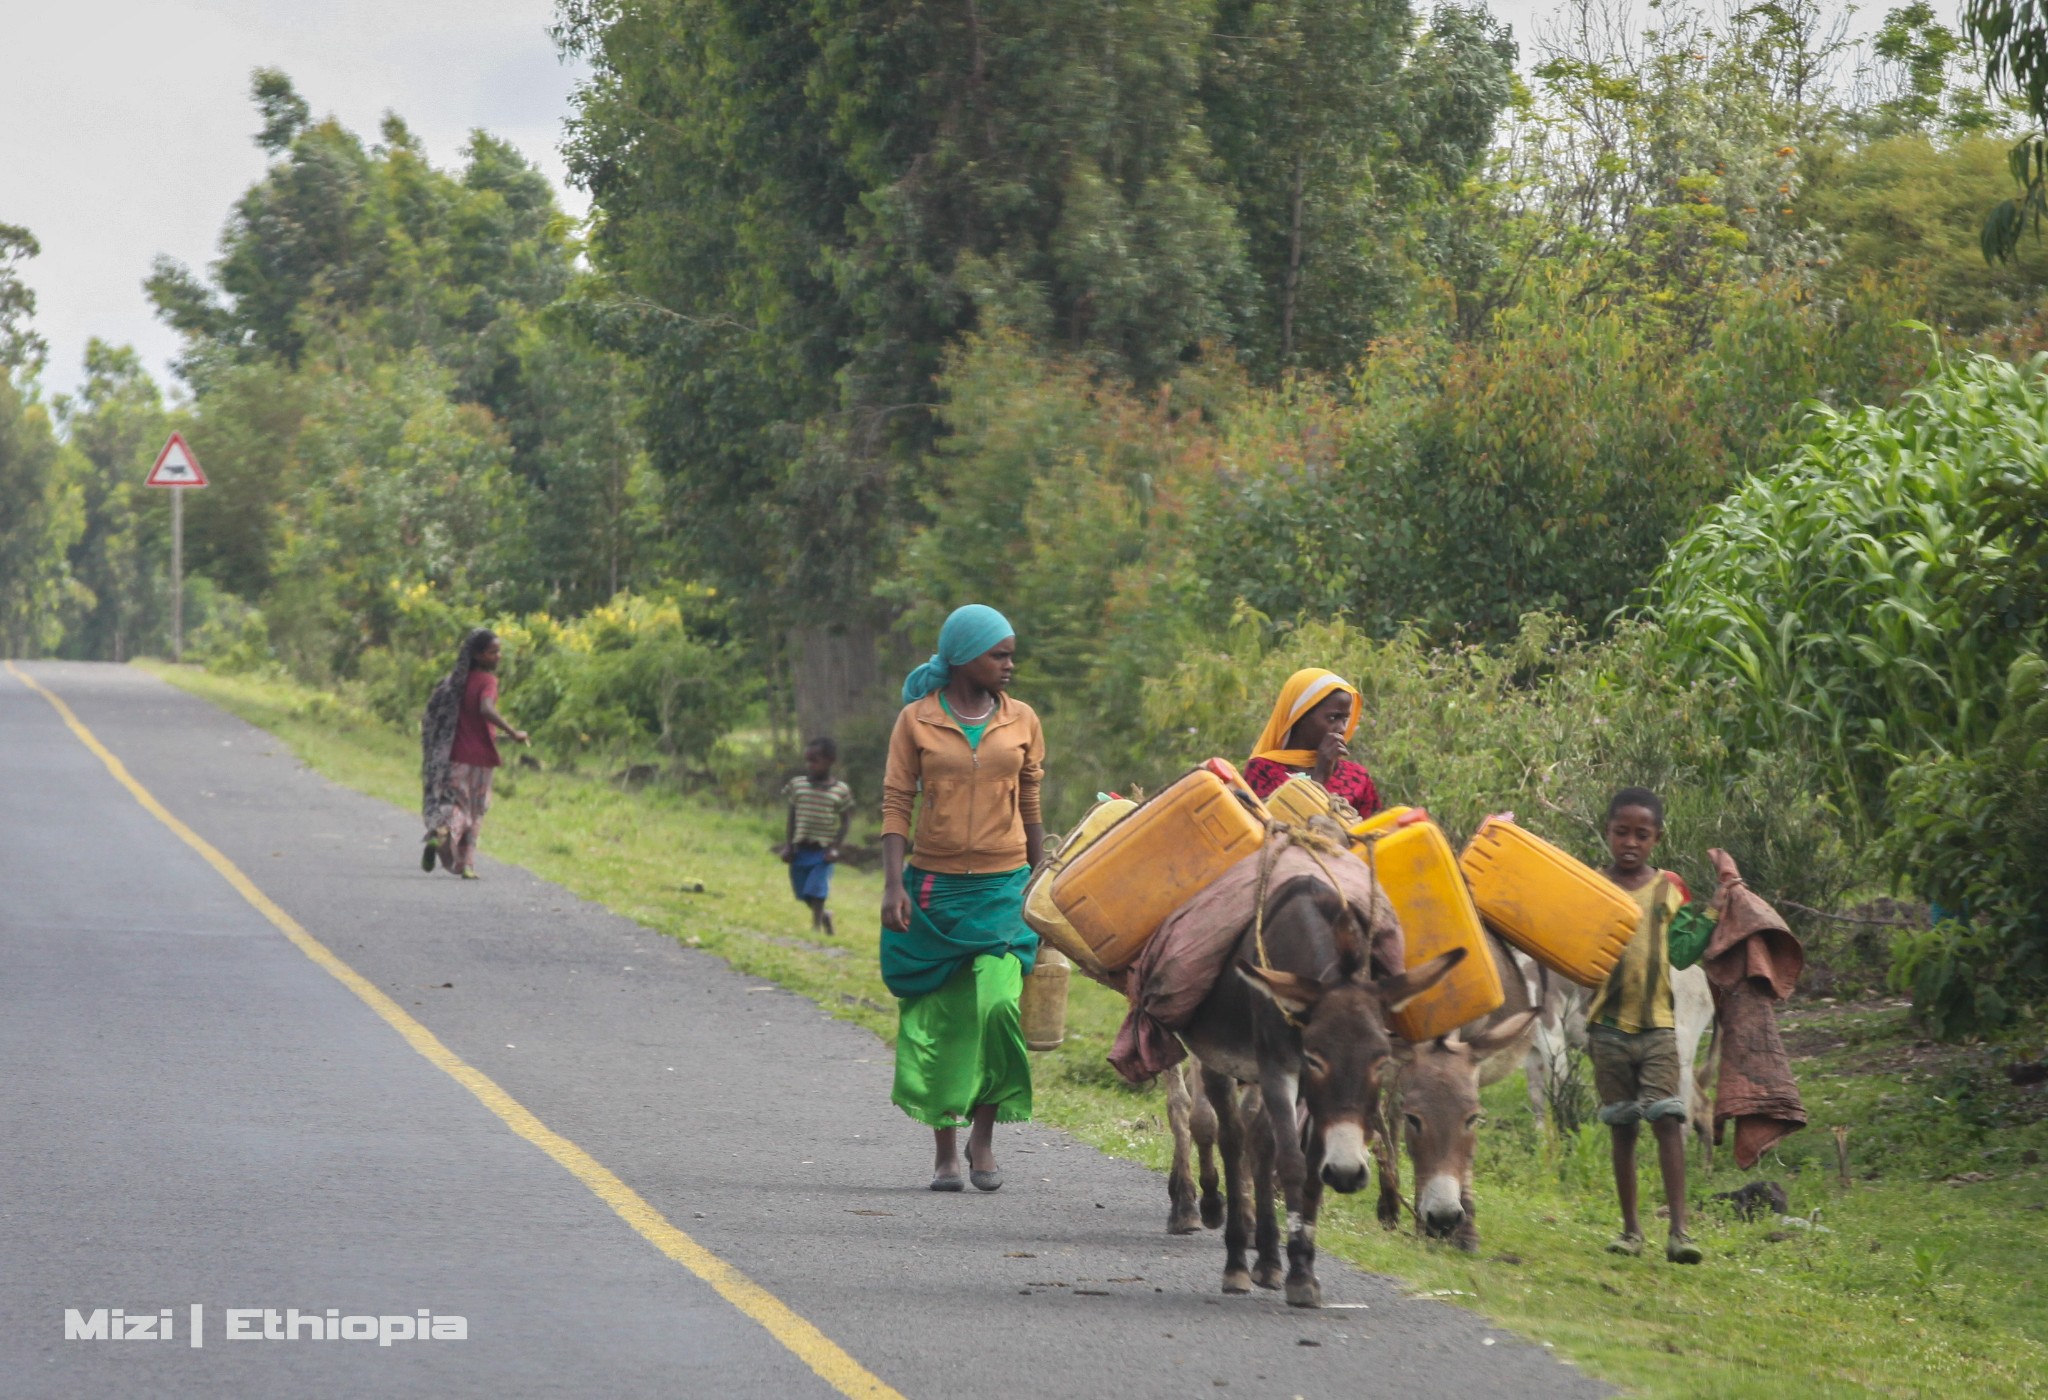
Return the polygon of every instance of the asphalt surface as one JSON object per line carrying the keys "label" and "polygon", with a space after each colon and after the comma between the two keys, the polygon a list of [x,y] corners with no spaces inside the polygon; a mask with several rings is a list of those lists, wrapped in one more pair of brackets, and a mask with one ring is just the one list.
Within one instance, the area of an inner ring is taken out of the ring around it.
{"label": "asphalt surface", "polygon": [[[0,672],[0,1396],[829,1396],[835,1391],[762,1328],[644,1240],[566,1170],[518,1136],[284,937],[111,777],[39,695]],[[1080,1400],[1096,1396],[1585,1396],[1607,1391],[1509,1332],[1324,1257],[1324,1311],[1289,1310],[1276,1295],[1220,1296],[1221,1239],[1164,1235],[1164,1180],[1036,1124],[999,1130],[1004,1190],[942,1197],[924,1190],[930,1138],[889,1104],[889,1052],[869,1033],[515,868],[484,860],[478,883],[419,873],[416,817],[320,779],[266,733],[130,668],[38,662],[23,668],[60,696],[149,790],[326,945],[553,1129],[585,1149],[685,1232],[780,1299],[903,1396]],[[466,1319],[462,1341],[227,1341],[226,1308]],[[64,1309],[175,1310],[172,1341],[64,1340]],[[205,1305],[205,1346],[189,1346],[190,1305]]]}

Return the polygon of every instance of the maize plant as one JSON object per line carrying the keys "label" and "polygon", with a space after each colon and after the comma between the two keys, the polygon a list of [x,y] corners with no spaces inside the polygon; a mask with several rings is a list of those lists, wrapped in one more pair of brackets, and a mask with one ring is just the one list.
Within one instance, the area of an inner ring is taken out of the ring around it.
{"label": "maize plant", "polygon": [[1941,362],[1936,375],[1889,410],[1867,407],[1841,413],[1815,404],[1812,430],[1797,456],[1776,471],[1757,474],[1675,546],[1652,583],[1649,610],[1665,629],[1672,658],[1684,676],[1722,679],[1741,697],[1736,743],[1769,749],[1796,738],[1816,743],[1831,759],[1840,795],[1868,832],[1878,816],[1888,773],[1909,756],[1973,750],[1987,741],[1999,721],[2010,662],[2041,643],[2041,610],[2015,602],[2040,595],[2040,553],[2010,505],[2048,491],[2048,356],[2024,365],[1974,356]]}

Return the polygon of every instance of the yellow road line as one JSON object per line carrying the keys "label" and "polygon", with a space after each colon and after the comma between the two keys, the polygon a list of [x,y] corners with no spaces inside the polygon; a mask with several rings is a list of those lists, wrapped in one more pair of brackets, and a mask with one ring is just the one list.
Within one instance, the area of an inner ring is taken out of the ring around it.
{"label": "yellow road line", "polygon": [[664,1254],[699,1277],[841,1393],[862,1400],[903,1400],[901,1394],[872,1374],[810,1322],[678,1228],[635,1191],[575,1143],[552,1131],[492,1080],[449,1049],[437,1037],[310,934],[219,851],[170,812],[80,720],[60,697],[8,661],[5,670],[52,705],[67,726],[144,808],[203,858],[245,899],[312,960],[361,999],[430,1062],[453,1078],[518,1134],[545,1152]]}

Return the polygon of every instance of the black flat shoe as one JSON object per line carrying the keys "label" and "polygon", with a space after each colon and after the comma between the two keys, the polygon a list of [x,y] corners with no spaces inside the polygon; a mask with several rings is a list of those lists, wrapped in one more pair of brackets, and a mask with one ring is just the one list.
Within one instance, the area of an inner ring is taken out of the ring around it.
{"label": "black flat shoe", "polygon": [[429,836],[424,842],[421,860],[421,869],[423,873],[431,873],[435,870],[439,854],[439,844],[436,838]]}
{"label": "black flat shoe", "polygon": [[965,1188],[965,1183],[960,1175],[956,1172],[948,1175],[934,1175],[929,1185],[929,1189],[935,1192],[962,1192]]}
{"label": "black flat shoe", "polygon": [[1003,1176],[1000,1168],[993,1168],[985,1171],[970,1168],[969,1177],[975,1188],[984,1192],[994,1192],[1003,1185]]}

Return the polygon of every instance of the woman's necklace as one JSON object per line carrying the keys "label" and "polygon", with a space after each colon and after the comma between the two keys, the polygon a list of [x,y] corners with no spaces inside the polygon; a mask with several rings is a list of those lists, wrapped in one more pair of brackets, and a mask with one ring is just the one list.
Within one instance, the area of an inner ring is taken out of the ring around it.
{"label": "woman's necklace", "polygon": [[991,694],[988,698],[987,707],[978,715],[969,716],[959,709],[955,709],[954,718],[961,724],[974,724],[983,722],[991,716],[999,698]]}

